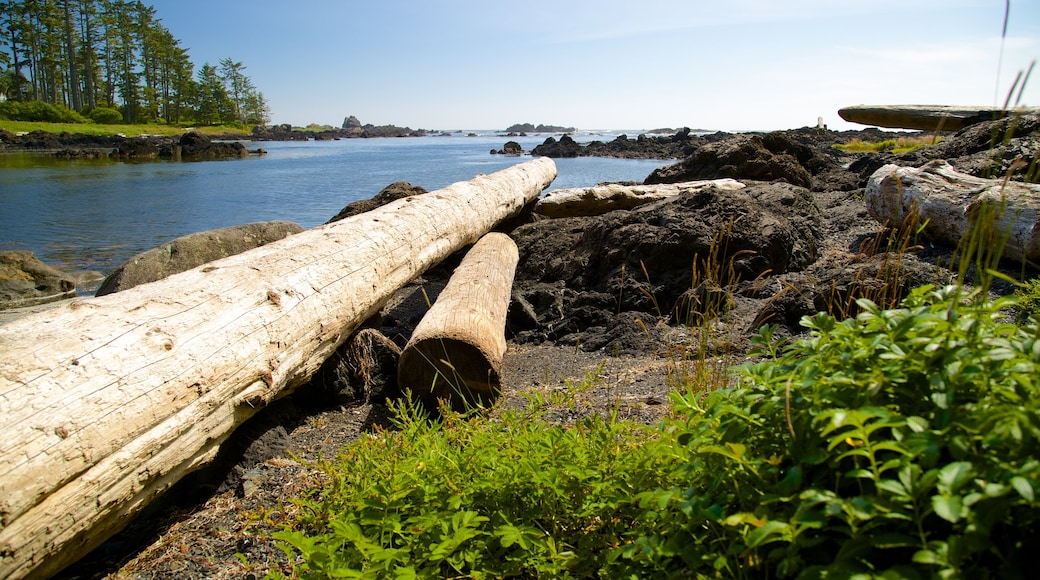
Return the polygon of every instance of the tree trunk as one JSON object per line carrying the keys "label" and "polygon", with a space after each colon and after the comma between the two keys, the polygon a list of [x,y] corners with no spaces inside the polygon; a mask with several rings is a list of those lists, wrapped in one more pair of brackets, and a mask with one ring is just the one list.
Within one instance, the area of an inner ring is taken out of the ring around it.
{"label": "tree trunk", "polygon": [[530,204],[557,174],[552,160],[542,158],[423,195],[400,200],[367,213],[321,227],[151,283],[108,296],[82,300],[0,326],[0,577],[46,576],[55,573],[112,535],[146,504],[187,473],[208,462],[231,431],[266,404],[305,382],[338,345],[405,283]]}
{"label": "tree trunk", "polygon": [[880,223],[893,226],[924,224],[923,234],[937,241],[956,244],[969,232],[980,216],[991,214],[995,216],[994,232],[1008,236],[1003,255],[1007,259],[1040,262],[1040,185],[997,179],[984,179],[958,172],[945,160],[935,160],[919,168],[907,168],[889,164],[878,169],[869,179],[864,193],[869,213]]}
{"label": "tree trunk", "polygon": [[618,209],[630,209],[662,199],[711,187],[729,190],[745,188],[743,183],[728,179],[706,180],[669,184],[641,185],[604,184],[589,187],[554,190],[549,192],[539,200],[534,209],[536,213],[555,218],[599,215]]}
{"label": "tree trunk", "polygon": [[876,106],[858,105],[839,109],[838,113],[841,118],[849,122],[891,128],[913,129],[927,131],[958,131],[968,126],[979,122],[999,119],[1013,112],[1022,110],[1007,111],[990,107],[960,107],[936,105],[880,105]]}
{"label": "tree trunk", "polygon": [[491,233],[482,238],[466,255],[433,305],[417,326],[402,352],[398,369],[398,382],[402,391],[409,390],[432,412],[436,409],[439,400],[445,400],[456,410],[489,405],[500,395],[500,370],[506,347],[504,328],[518,256],[517,245],[505,234]]}
{"label": "tree trunk", "polygon": [[83,107],[78,68],[78,59],[76,51],[73,21],[72,8],[70,4],[73,0],[64,0],[63,10],[64,10],[65,37],[67,54],[66,55],[68,75],[68,83],[71,93],[71,103],[70,108],[77,112],[81,111]]}

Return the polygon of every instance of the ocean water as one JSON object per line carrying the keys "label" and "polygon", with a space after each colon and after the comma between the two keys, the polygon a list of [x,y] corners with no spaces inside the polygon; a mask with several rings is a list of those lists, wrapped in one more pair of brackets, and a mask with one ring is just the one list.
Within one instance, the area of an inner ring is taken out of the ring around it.
{"label": "ocean water", "polygon": [[[546,135],[517,138],[490,134],[473,137],[457,133],[447,136],[326,141],[246,143],[251,150],[261,146],[268,154],[244,159],[195,162],[150,161],[146,162],[68,161],[36,155],[12,154],[0,155],[0,250],[32,250],[43,262],[74,270],[97,270],[106,274],[133,255],[188,233],[258,221],[289,220],[308,228],[323,224],[348,203],[373,196],[391,182],[406,181],[431,191],[482,173],[491,173],[532,158],[489,154],[509,140],[519,141],[526,152],[544,140]],[[558,176],[548,190],[586,186],[608,181],[641,181],[653,170],[671,160],[557,159]],[[577,141],[611,140],[614,134],[575,135]]]}

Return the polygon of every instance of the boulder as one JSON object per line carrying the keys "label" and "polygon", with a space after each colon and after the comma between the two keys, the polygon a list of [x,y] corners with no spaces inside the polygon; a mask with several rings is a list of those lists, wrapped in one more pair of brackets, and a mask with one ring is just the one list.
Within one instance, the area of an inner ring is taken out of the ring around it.
{"label": "boulder", "polygon": [[31,251],[0,251],[0,309],[6,309],[37,305],[75,297],[76,281],[72,276],[42,262]]}
{"label": "boulder", "polygon": [[582,156],[582,146],[575,141],[570,136],[565,134],[560,137],[559,141],[549,136],[543,143],[535,147],[532,151],[533,155],[555,158],[572,158]]}
{"label": "boulder", "polygon": [[522,147],[518,142],[514,141],[509,141],[504,144],[503,148],[497,151],[493,150],[491,152],[492,154],[507,155],[522,155],[523,151]]}
{"label": "boulder", "polygon": [[611,328],[617,324],[618,312],[637,311],[651,321],[659,317],[685,322],[690,318],[681,298],[708,276],[723,285],[804,268],[817,259],[822,237],[822,217],[809,190],[784,183],[754,185],[737,191],[710,187],[626,211],[615,211],[599,216],[539,220],[520,227],[512,232],[521,253],[514,288],[516,340],[523,341],[555,340],[578,343],[588,348],[598,344],[586,331],[591,328]]}
{"label": "boulder", "polygon": [[371,198],[350,203],[326,223],[338,221],[354,215],[366,212],[401,198],[425,193],[428,191],[421,186],[413,185],[408,182],[401,181],[392,183],[384,188],[377,194]]}
{"label": "boulder", "polygon": [[302,227],[295,223],[283,221],[273,221],[240,225],[186,235],[135,256],[120,266],[106,278],[97,291],[96,297],[128,289],[138,285],[159,280],[171,275],[188,270],[209,262],[243,252],[303,231]]}
{"label": "boulder", "polygon": [[344,119],[342,125],[342,129],[358,129],[362,128],[362,124],[358,118],[354,115],[350,115]]}
{"label": "boulder", "polygon": [[195,131],[190,131],[181,136],[178,146],[172,152],[172,157],[187,160],[206,160],[241,157],[245,157],[249,154],[244,145],[238,142],[213,142],[210,138]]}
{"label": "boulder", "polygon": [[769,181],[782,180],[794,185],[808,188],[812,186],[811,172],[802,165],[811,161],[815,158],[812,149],[777,133],[764,135],[741,135],[699,147],[689,157],[678,163],[660,168],[651,173],[644,182],[645,184],[670,183],[708,179],[727,178]]}

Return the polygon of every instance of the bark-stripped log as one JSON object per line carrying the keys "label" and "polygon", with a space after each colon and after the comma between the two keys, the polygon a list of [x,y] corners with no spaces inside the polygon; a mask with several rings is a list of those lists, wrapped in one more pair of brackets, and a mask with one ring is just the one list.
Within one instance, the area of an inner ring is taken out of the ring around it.
{"label": "bark-stripped log", "polygon": [[878,169],[869,179],[864,194],[869,213],[882,225],[902,226],[912,219],[924,225],[923,234],[934,240],[956,244],[968,233],[977,217],[988,213],[996,218],[995,231],[1008,237],[1003,256],[1007,259],[1040,262],[1040,185],[999,179],[984,179],[958,172],[945,160],[936,160],[916,169],[889,164]]}
{"label": "bark-stripped log", "polygon": [[270,401],[305,382],[343,340],[409,280],[481,236],[535,199],[557,175],[553,161],[542,158],[407,199],[157,281],[107,296],[83,300],[0,326],[0,577],[50,576],[126,525],[128,518],[185,474],[208,462],[231,431]]}
{"label": "bark-stripped log", "polygon": [[838,113],[841,118],[849,122],[888,128],[916,129],[926,131],[958,131],[972,124],[998,119],[1011,114],[1031,110],[1027,108],[1008,110],[986,107],[927,105],[858,105],[839,109]]}
{"label": "bark-stripped log", "polygon": [[438,400],[447,400],[455,410],[490,405],[500,393],[500,370],[506,347],[504,332],[513,279],[519,256],[516,244],[505,234],[491,233],[482,238],[466,255],[433,305],[420,321],[402,352],[398,368],[398,379],[401,390],[410,390],[427,409],[435,411]]}
{"label": "bark-stripped log", "polygon": [[591,187],[564,189],[550,191],[537,202],[534,209],[535,213],[555,218],[564,217],[593,216],[620,209],[629,209],[684,193],[691,193],[710,187],[728,190],[742,189],[746,185],[733,179],[725,178],[713,180],[705,180],[668,184],[640,185],[602,184]]}

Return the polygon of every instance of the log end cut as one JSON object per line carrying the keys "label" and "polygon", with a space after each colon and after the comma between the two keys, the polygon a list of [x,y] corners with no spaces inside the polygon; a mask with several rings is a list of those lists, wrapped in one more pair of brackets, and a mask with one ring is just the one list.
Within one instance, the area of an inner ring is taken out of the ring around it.
{"label": "log end cut", "polygon": [[399,365],[398,380],[403,390],[408,390],[428,411],[436,410],[441,402],[445,402],[455,411],[464,411],[478,407],[487,407],[493,404],[501,394],[500,361],[467,341],[448,338],[431,338],[410,344],[402,354]]}

